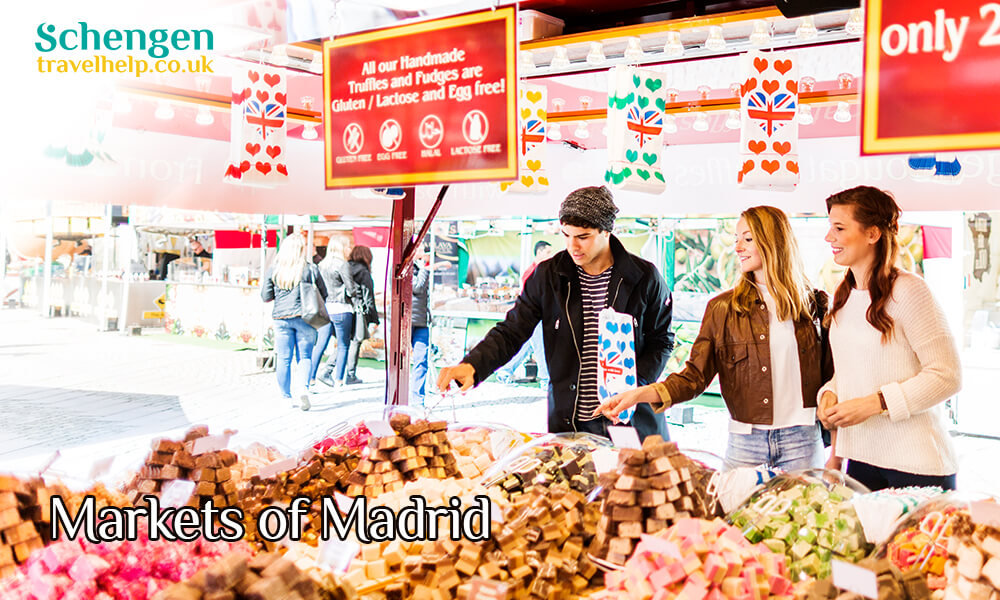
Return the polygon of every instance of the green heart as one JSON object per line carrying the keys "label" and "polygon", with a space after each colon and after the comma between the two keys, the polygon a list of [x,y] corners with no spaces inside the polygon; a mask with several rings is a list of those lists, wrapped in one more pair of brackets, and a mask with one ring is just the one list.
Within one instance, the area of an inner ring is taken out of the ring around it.
{"label": "green heart", "polygon": [[634,101],[635,95],[634,93],[630,92],[625,98],[625,104],[628,104]]}
{"label": "green heart", "polygon": [[604,178],[606,182],[611,182],[612,180],[612,174],[611,170],[607,170],[605,173]]}
{"label": "green heart", "polygon": [[616,174],[614,173],[611,174],[613,184],[617,185],[621,184],[625,177],[624,172],[621,172]]}
{"label": "green heart", "polygon": [[657,98],[655,101],[655,105],[659,110],[664,111],[666,106],[666,104],[665,100],[661,98]]}
{"label": "green heart", "polygon": [[639,87],[641,82],[640,76],[638,75],[633,75],[633,82],[635,87]]}
{"label": "green heart", "polygon": [[617,102],[617,98],[614,96],[610,96],[609,94],[608,101],[608,106],[609,108],[613,108],[615,107]]}
{"label": "green heart", "polygon": [[663,80],[656,78],[650,78],[645,81],[646,87],[652,92],[654,92],[661,88],[663,84]]}
{"label": "green heart", "polygon": [[626,167],[621,171],[621,174],[623,179],[631,175],[632,174],[632,170],[630,168]]}
{"label": "green heart", "polygon": [[[655,164],[658,159],[658,157],[655,153],[651,154],[643,153],[642,159],[647,165],[652,166]],[[634,162],[636,161],[631,161]]]}
{"label": "green heart", "polygon": [[649,179],[651,175],[650,176],[650,172],[642,169],[637,169],[636,173],[641,177],[644,181]]}
{"label": "green heart", "polygon": [[638,158],[638,151],[634,150],[626,150],[625,155],[626,159],[630,162],[636,162]]}
{"label": "green heart", "polygon": [[627,104],[627,102],[626,98],[616,98],[615,100],[616,104],[616,108],[619,110],[623,110]]}
{"label": "green heart", "polygon": [[638,103],[640,107],[641,108],[645,108],[649,103],[649,98],[640,96],[638,99]]}
{"label": "green heart", "polygon": [[654,176],[662,182],[666,182],[665,181],[664,177],[661,172],[657,171],[658,172],[654,172]]}

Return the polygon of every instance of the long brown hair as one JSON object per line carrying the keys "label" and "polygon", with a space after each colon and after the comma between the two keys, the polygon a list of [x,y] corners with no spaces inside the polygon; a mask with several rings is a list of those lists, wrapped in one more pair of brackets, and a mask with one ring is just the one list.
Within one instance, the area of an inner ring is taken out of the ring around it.
{"label": "long brown hair", "polygon": [[369,247],[362,245],[357,245],[352,248],[348,260],[359,263],[364,265],[367,270],[371,271],[371,264],[373,259],[373,255]]}
{"label": "long brown hair", "polygon": [[[796,239],[786,214],[778,208],[767,206],[758,206],[747,209],[741,216],[746,222],[762,260],[768,291],[773,299],[779,320],[810,319],[810,307],[811,285],[806,275]],[[746,314],[752,311],[758,297],[755,284],[754,272],[746,272],[741,275],[734,287],[733,306],[737,313]]]}
{"label": "long brown hair", "polygon": [[[871,300],[866,317],[868,322],[881,333],[883,344],[892,338],[894,321],[886,310],[899,270],[895,265],[899,255],[898,222],[901,211],[894,199],[888,192],[869,186],[858,186],[832,195],[826,199],[828,211],[835,205],[851,206],[853,219],[866,229],[876,226],[881,234],[873,249],[875,254],[868,284]],[[852,290],[857,284],[853,273],[849,268],[842,282],[835,291],[833,305],[826,320],[828,325],[847,301]]]}

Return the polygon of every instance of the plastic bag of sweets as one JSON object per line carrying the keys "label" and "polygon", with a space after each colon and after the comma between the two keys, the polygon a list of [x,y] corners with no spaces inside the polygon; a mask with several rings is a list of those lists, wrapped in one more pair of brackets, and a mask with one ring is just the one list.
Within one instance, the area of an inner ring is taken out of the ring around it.
{"label": "plastic bag of sweets", "polygon": [[929,501],[941,497],[943,490],[938,487],[908,487],[904,488],[889,488],[870,493],[857,495],[851,500],[860,519],[868,542],[878,545],[882,544],[894,535],[900,519],[916,510]]}
{"label": "plastic bag of sweets", "polygon": [[515,431],[504,425],[488,423],[452,423],[448,425],[447,435],[458,463],[459,472],[465,477],[477,479],[497,461],[518,446],[530,441],[533,437]]}
{"label": "plastic bag of sweets", "polygon": [[500,486],[508,498],[520,494],[533,485],[541,485],[547,487],[564,486],[587,495],[596,488],[598,476],[591,454],[599,448],[612,448],[610,441],[590,434],[547,434],[513,451],[483,474],[482,482],[487,487]]}
{"label": "plastic bag of sweets", "polygon": [[393,415],[404,414],[415,420],[423,416],[422,411],[413,408],[401,406],[386,406],[381,409],[360,413],[332,426],[321,439],[314,442],[311,446],[318,452],[324,452],[332,447],[342,446],[360,454],[361,450],[366,447],[372,435],[366,423],[372,421],[380,421],[389,422]]}
{"label": "plastic bag of sweets", "polygon": [[849,500],[857,493],[868,491],[862,485],[838,472],[812,470],[780,475],[769,481],[729,515],[728,521],[741,530],[750,542],[763,544],[774,552],[785,554],[788,558],[790,572],[796,580],[807,577],[826,578],[831,575],[830,559],[856,562],[868,556],[872,548],[865,538],[859,519]]}

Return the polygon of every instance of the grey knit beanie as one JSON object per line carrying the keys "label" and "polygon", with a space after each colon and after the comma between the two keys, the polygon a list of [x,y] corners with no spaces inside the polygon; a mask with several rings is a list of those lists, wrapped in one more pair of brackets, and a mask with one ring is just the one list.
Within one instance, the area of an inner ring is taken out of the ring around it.
{"label": "grey knit beanie", "polygon": [[607,187],[584,187],[571,192],[562,203],[559,212],[559,218],[561,222],[567,217],[573,217],[582,220],[603,231],[613,231],[615,218],[618,210],[614,203],[612,194]]}

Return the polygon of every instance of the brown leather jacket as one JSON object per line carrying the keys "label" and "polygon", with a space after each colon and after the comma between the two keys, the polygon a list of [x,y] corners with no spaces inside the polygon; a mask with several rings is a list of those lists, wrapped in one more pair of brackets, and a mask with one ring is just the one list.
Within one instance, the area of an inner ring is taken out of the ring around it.
{"label": "brown leather jacket", "polygon": [[[724,399],[733,419],[744,423],[766,425],[773,424],[773,404],[769,335],[769,312],[758,294],[755,309],[750,315],[738,315],[731,307],[733,291],[729,290],[709,300],[699,333],[683,370],[667,377],[664,381],[653,384],[663,403],[657,411],[701,395],[718,373]],[[799,319],[795,324],[795,334],[799,351],[803,403],[804,407],[815,407],[818,389],[833,375],[833,362],[829,346],[828,331],[821,325],[827,309],[827,294],[814,289],[811,300],[811,320]]]}

